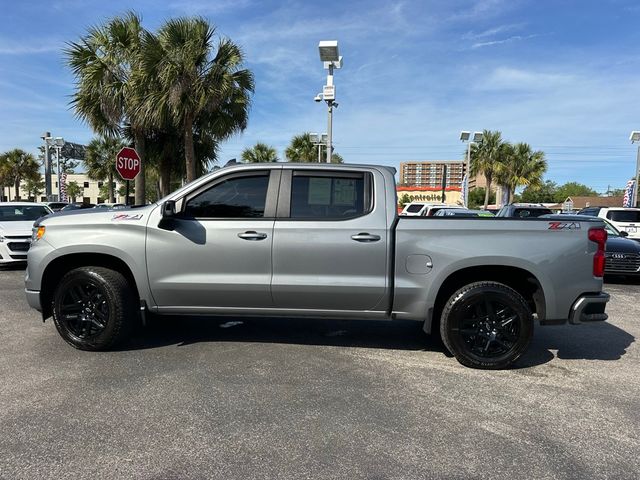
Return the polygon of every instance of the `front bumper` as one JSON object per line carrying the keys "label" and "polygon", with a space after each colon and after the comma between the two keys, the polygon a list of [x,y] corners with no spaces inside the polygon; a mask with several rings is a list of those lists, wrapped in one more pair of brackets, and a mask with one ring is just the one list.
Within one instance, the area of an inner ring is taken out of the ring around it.
{"label": "front bumper", "polygon": [[603,292],[593,294],[585,294],[581,296],[576,300],[571,308],[569,315],[569,323],[574,325],[579,324],[607,320],[608,316],[605,312],[606,304],[610,298],[609,294]]}
{"label": "front bumper", "polygon": [[22,240],[16,240],[5,238],[0,244],[0,264],[3,264],[19,262],[26,262],[27,258],[28,243]]}

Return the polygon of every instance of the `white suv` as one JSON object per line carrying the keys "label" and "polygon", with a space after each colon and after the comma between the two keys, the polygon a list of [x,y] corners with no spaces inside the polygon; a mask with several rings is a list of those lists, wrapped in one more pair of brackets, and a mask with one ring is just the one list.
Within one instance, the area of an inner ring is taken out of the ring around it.
{"label": "white suv", "polygon": [[0,202],[0,264],[26,261],[27,257],[27,252],[31,246],[32,228],[35,220],[53,212],[49,207],[43,204],[24,202]]}
{"label": "white suv", "polygon": [[405,216],[433,216],[438,210],[446,208],[446,209],[465,208],[458,205],[448,205],[443,203],[433,204],[435,203],[415,202],[411,202],[405,206],[400,215]]}
{"label": "white suv", "polygon": [[618,230],[627,232],[629,238],[640,240],[640,208],[606,207],[588,207],[583,209],[578,213],[581,215],[589,215],[596,216],[609,220]]}

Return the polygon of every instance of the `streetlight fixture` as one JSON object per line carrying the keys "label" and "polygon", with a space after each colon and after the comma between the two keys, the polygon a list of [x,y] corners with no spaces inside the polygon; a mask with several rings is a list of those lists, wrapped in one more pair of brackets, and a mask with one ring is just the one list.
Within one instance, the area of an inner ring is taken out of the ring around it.
{"label": "streetlight fixture", "polygon": [[[633,199],[632,206],[637,208],[638,202],[638,192],[640,176],[640,146],[639,144],[637,152],[637,159],[635,177],[635,183],[633,191]],[[630,135],[630,140],[632,144],[638,142],[640,143],[640,131],[632,131]]]}
{"label": "streetlight fixture", "polygon": [[328,109],[328,120],[327,147],[326,162],[331,164],[332,154],[332,120],[333,108],[339,106],[335,101],[335,86],[333,83],[333,76],[334,68],[339,69],[342,67],[343,57],[339,55],[338,40],[332,40],[328,41],[320,41],[318,46],[321,61],[323,62],[324,68],[328,70],[327,79],[327,83],[323,87],[323,91],[314,97],[316,102],[323,100],[327,103]]}
{"label": "streetlight fixture", "polygon": [[322,164],[322,146],[327,144],[327,139],[328,135],[325,133],[317,134],[319,133],[309,133],[310,139],[314,146],[318,146],[318,162]]}
{"label": "streetlight fixture", "polygon": [[481,143],[483,136],[483,132],[474,132],[472,141],[470,131],[461,131],[460,136],[460,140],[467,143],[467,153],[465,165],[465,174],[463,178],[463,194],[464,206],[468,208],[468,189],[470,173],[470,155],[471,145],[474,143]]}
{"label": "streetlight fixture", "polygon": [[44,132],[40,137],[44,143],[44,156],[45,178],[45,193],[47,201],[51,201],[52,192],[51,183],[51,166],[49,149],[52,138],[50,132]]}

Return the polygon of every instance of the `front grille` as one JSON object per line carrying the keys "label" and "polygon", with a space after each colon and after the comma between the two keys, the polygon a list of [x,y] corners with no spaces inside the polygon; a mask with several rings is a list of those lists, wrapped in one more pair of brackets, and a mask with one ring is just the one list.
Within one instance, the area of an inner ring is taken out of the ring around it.
{"label": "front grille", "polygon": [[30,247],[30,243],[24,242],[10,242],[8,243],[7,244],[8,248],[13,252],[26,252],[28,251]]}
{"label": "front grille", "polygon": [[640,272],[640,254],[626,253],[607,253],[606,255],[605,272],[610,273],[635,273]]}

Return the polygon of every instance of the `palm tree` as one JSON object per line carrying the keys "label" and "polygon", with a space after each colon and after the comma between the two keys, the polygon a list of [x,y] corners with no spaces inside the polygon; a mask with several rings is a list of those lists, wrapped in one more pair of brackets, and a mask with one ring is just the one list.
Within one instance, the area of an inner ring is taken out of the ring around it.
{"label": "palm tree", "polygon": [[474,176],[480,173],[484,175],[486,179],[486,188],[484,204],[484,208],[487,208],[493,180],[501,171],[508,149],[502,139],[500,131],[494,131],[484,130],[483,133],[482,141],[477,144],[472,144],[470,155],[470,173]]}
{"label": "palm tree", "polygon": [[542,178],[547,169],[547,165],[544,152],[540,151],[533,151],[529,144],[520,142],[509,146],[507,156],[499,176],[499,181],[507,188],[509,201],[510,202],[518,186],[527,186],[534,190],[542,185]]}
{"label": "palm tree", "polygon": [[77,197],[82,195],[83,191],[83,190],[76,181],[72,181],[67,184],[67,195],[71,200],[71,202],[75,202]]}
{"label": "palm tree", "polygon": [[[5,154],[0,155],[0,201],[3,201],[5,194],[5,188],[11,185],[12,181],[10,175],[8,161]],[[6,197],[9,201],[10,192]]]}
{"label": "palm tree", "polygon": [[155,35],[145,32],[143,43],[144,54],[141,58],[144,75],[140,82],[145,83],[157,82],[158,88],[151,89],[139,106],[140,115],[158,126],[166,125],[169,119],[178,127],[183,137],[186,174],[188,183],[196,178],[197,170],[194,138],[198,126],[212,129],[217,140],[222,140],[246,128],[251,94],[254,90],[254,78],[250,71],[243,68],[244,56],[239,46],[228,39],[219,39],[214,49],[215,28],[204,18],[180,18],[168,20]]}
{"label": "palm tree", "polygon": [[43,192],[45,188],[45,184],[43,179],[39,172],[35,172],[38,174],[25,178],[23,186],[24,190],[26,190],[28,199],[34,198],[37,202],[37,197]]}
{"label": "palm tree", "polygon": [[146,126],[143,118],[136,115],[139,99],[145,97],[147,85],[136,81],[140,67],[142,36],[147,33],[142,26],[140,17],[131,12],[121,17],[116,17],[104,25],[90,28],[87,34],[78,41],[69,43],[65,53],[69,65],[76,78],[76,88],[71,103],[78,117],[89,124],[93,130],[104,136],[114,136],[122,134],[122,130],[125,125],[129,126],[135,139],[135,147],[141,159],[141,170],[135,181],[136,204],[145,204],[145,177],[144,173],[146,138]]}
{"label": "palm tree", "polygon": [[126,146],[125,142],[119,138],[102,137],[100,138],[94,138],[88,145],[86,149],[85,158],[84,162],[87,169],[87,174],[90,179],[100,181],[107,180],[108,183],[107,188],[109,202],[114,203],[115,197],[113,185],[114,183],[114,178],[117,173],[115,160],[116,156],[121,149]]}
{"label": "palm tree", "polygon": [[246,163],[272,163],[278,161],[277,152],[274,148],[264,143],[258,142],[252,147],[244,149],[241,155],[242,161]]}
{"label": "palm tree", "polygon": [[318,152],[318,147],[312,142],[310,134],[305,132],[304,133],[293,137],[290,144],[284,152],[288,162],[303,163],[317,163],[319,155]]}
{"label": "palm tree", "polygon": [[[2,174],[6,181],[13,183],[15,201],[19,200],[19,189],[21,181],[26,178],[32,178],[39,174],[39,165],[34,156],[20,149],[14,149],[2,154],[0,162],[2,165]],[[11,183],[6,184],[11,185]]]}

